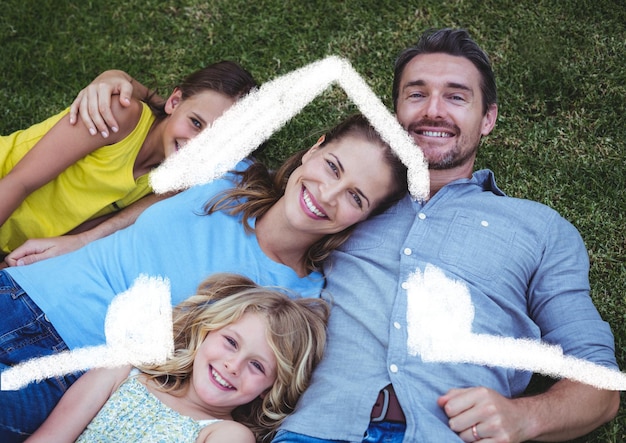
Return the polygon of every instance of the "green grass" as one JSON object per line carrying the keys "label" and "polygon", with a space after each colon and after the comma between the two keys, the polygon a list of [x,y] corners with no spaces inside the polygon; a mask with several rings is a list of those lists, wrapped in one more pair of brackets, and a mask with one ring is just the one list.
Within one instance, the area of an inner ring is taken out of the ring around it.
{"label": "green grass", "polygon": [[[46,0],[4,0],[0,22],[0,58],[2,65],[0,133],[7,134],[41,120],[68,105],[78,91],[102,70],[119,67],[166,94],[180,77],[212,61],[228,58],[242,62],[259,81],[266,81],[330,54],[346,57],[385,103],[389,105],[393,59],[427,27],[465,27],[492,57],[499,85],[500,117],[495,131],[484,142],[477,165],[495,170],[500,186],[510,195],[537,200],[555,208],[579,228],[590,253],[592,296],[603,317],[610,323],[616,337],[616,353],[621,367],[626,369],[626,148],[626,69],[626,6],[622,0],[430,0],[408,1],[370,0],[357,1],[213,0],[209,2],[148,0],[70,1]],[[273,165],[289,152],[313,144],[316,134],[353,110],[340,89],[332,87],[273,137],[264,158]],[[626,406],[614,421],[579,441],[600,442],[626,442]]]}

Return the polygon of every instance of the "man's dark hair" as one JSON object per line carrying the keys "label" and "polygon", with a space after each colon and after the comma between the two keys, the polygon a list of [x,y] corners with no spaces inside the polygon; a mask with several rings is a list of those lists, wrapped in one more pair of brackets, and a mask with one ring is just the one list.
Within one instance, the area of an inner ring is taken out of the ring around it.
{"label": "man's dark hair", "polygon": [[494,74],[488,56],[470,36],[466,30],[445,28],[437,30],[428,30],[423,34],[415,46],[410,47],[401,52],[395,63],[393,87],[392,93],[394,109],[396,109],[399,96],[400,80],[405,67],[414,57],[422,54],[443,53],[455,56],[464,57],[474,64],[481,76],[481,87],[483,107],[483,114],[486,114],[490,105],[497,103],[497,93]]}

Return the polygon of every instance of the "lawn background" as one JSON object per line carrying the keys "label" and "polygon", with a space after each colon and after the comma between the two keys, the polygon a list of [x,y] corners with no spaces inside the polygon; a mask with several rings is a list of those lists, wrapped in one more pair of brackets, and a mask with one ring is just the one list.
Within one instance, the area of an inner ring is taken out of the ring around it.
{"label": "lawn background", "polygon": [[[328,55],[339,55],[347,59],[389,107],[394,56],[428,27],[465,27],[491,56],[499,87],[499,117],[495,131],[485,140],[479,153],[478,166],[494,170],[501,188],[510,195],[540,201],[556,209],[579,228],[590,253],[592,296],[604,319],[610,323],[616,338],[616,352],[621,369],[626,369],[626,179],[626,123],[626,4],[621,0],[528,0],[318,1],[300,2],[279,0],[249,1],[241,0],[183,1],[139,0],[77,1],[49,0],[2,0],[0,19],[0,98],[4,104],[0,112],[0,134],[7,134],[41,120],[69,105],[77,92],[100,72],[109,68],[122,69],[166,95],[182,76],[208,63],[226,58],[240,61],[261,83]],[[339,87],[332,87],[273,137],[262,158],[274,165],[292,151],[312,145],[320,132],[354,110]],[[626,407],[622,407],[616,419],[578,442],[626,442]]]}

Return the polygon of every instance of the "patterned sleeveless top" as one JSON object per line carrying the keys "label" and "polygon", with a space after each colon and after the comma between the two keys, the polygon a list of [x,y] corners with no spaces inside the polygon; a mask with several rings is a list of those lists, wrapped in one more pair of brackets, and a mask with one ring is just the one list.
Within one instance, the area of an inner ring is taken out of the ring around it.
{"label": "patterned sleeveless top", "polygon": [[[187,416],[182,415],[165,405],[157,398],[149,392],[145,386],[138,381],[136,377],[130,377],[114,392],[97,415],[79,437],[76,443],[102,442],[121,442],[169,443],[194,442],[203,428],[211,424],[221,421],[217,419],[197,421]],[[138,373],[133,370],[130,375]]]}

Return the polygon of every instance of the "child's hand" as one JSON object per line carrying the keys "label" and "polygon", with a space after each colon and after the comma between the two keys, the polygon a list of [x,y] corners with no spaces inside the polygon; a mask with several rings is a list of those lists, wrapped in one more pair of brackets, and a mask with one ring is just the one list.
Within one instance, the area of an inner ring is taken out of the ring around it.
{"label": "child's hand", "polygon": [[109,136],[109,130],[117,133],[119,126],[111,111],[111,97],[114,95],[119,95],[119,101],[121,105],[125,107],[130,105],[130,100],[133,91],[132,78],[125,72],[118,70],[110,70],[102,73],[97,77],[86,87],[80,91],[70,108],[70,124],[76,124],[78,112],[82,120],[92,135],[99,133],[105,138]]}
{"label": "child's hand", "polygon": [[35,239],[28,240],[9,254],[5,259],[5,263],[9,266],[21,266],[37,262],[49,258],[67,253],[78,249],[85,244],[78,235],[66,235],[66,236]]}

